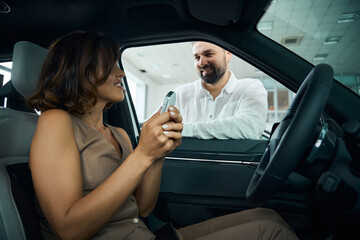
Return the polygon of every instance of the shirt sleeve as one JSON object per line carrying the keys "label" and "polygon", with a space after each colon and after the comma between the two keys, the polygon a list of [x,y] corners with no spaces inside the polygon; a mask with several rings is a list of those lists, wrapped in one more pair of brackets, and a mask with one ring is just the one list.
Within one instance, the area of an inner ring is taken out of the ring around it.
{"label": "shirt sleeve", "polygon": [[268,105],[267,102],[267,92],[260,81],[248,87],[247,92],[239,102],[233,117],[222,118],[204,122],[186,123],[183,126],[182,136],[196,137],[202,139],[209,139],[213,138],[222,139],[259,139],[266,127],[267,109]]}

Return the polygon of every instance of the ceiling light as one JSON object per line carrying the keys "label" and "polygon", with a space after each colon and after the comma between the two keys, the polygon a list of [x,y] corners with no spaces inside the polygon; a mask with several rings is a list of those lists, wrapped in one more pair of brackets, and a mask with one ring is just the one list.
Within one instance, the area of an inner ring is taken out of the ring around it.
{"label": "ceiling light", "polygon": [[303,37],[303,35],[301,34],[297,35],[291,35],[282,37],[280,43],[283,45],[296,45],[300,44],[301,41]]}
{"label": "ceiling light", "polygon": [[360,15],[360,12],[349,12],[345,13],[342,13],[340,17],[337,22],[339,23],[343,23],[352,22],[356,20]]}
{"label": "ceiling light", "polygon": [[327,37],[323,43],[324,45],[337,44],[341,38],[342,37]]}
{"label": "ceiling light", "polygon": [[315,55],[313,60],[318,61],[326,59],[326,58],[328,54],[317,54]]}
{"label": "ceiling light", "polygon": [[257,27],[257,28],[259,31],[264,30],[271,30],[273,27],[273,21],[265,21],[263,22],[259,22],[258,26]]}

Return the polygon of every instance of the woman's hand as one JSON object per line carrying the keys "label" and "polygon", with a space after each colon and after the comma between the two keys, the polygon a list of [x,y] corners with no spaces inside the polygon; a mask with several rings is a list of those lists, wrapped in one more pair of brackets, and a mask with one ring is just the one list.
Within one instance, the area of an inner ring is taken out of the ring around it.
{"label": "woman's hand", "polygon": [[141,132],[138,146],[135,151],[139,152],[149,159],[151,163],[150,164],[158,159],[163,158],[167,154],[174,150],[178,146],[181,144],[182,118],[178,111],[175,107],[171,107],[168,112],[160,114],[160,110],[155,114],[147,121],[143,124]]}
{"label": "woman's hand", "polygon": [[179,112],[179,111],[176,107],[172,106],[170,106],[168,112],[171,119],[172,120],[162,125],[162,127],[166,136],[174,141],[173,146],[170,150],[169,153],[173,151],[174,149],[180,145],[182,141],[182,137],[181,135],[183,127],[182,121],[182,117]]}

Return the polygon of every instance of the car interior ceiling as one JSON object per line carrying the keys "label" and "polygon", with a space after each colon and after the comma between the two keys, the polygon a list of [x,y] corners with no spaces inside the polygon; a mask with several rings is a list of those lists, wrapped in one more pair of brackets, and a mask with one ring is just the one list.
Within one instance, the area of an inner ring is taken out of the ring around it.
{"label": "car interior ceiling", "polygon": [[[25,11],[29,4],[25,1],[17,1],[20,9],[14,12],[14,16],[0,15],[3,26],[6,26],[7,38],[0,38],[0,55],[3,60],[11,59],[13,45],[20,40],[27,40],[44,47],[48,46],[51,41],[65,33],[78,29],[98,29],[117,40],[123,48],[136,45],[159,43],[159,38],[164,42],[197,39],[205,39],[217,42],[257,66],[268,71],[269,75],[275,77],[291,90],[296,90],[311,69],[311,65],[270,40],[259,33],[254,28],[262,13],[261,6],[265,8],[270,1],[234,1],[241,10],[240,17],[237,12],[227,15],[219,15],[218,19],[204,15],[213,11],[207,11],[200,14],[194,10],[189,9],[189,15],[184,15],[183,8],[198,7],[190,0],[188,5],[183,2],[176,2],[172,5],[167,3],[161,4],[149,1],[138,3],[124,2],[118,1],[119,7],[114,6],[111,10],[106,9],[106,2],[98,2],[90,4],[86,3],[86,7],[89,11],[81,15],[78,20],[64,17],[63,11],[70,11],[67,15],[76,14],[76,4],[66,1],[51,3],[40,2],[32,3],[31,11]],[[344,103],[354,101],[356,95],[343,94],[344,89],[336,81],[329,99],[328,108],[334,108],[342,116],[334,116],[340,120],[357,118],[360,114],[355,108],[350,111],[344,111],[342,107]],[[51,21],[40,17],[44,6],[54,11]],[[96,16],[97,12],[93,9],[104,9],[103,17]],[[112,13],[118,18],[112,19],[104,16]],[[23,12],[28,12],[26,18],[19,18]],[[207,33],[213,31],[217,34],[216,38]],[[168,10],[169,14],[162,13],[164,8]],[[39,26],[29,21],[40,22]],[[216,23],[209,23],[207,19],[211,19]],[[233,1],[229,1],[229,5],[234,6]],[[173,27],[174,23],[178,27],[175,31]],[[148,24],[147,28],[142,27],[144,23]],[[113,31],[113,29],[123,29],[120,31]],[[91,19],[96,19],[96,22],[91,22]],[[111,12],[119,10],[119,13]],[[21,19],[14,22],[13,19]],[[246,13],[251,11],[251,15]],[[190,25],[193,30],[189,30]],[[260,63],[257,59],[262,59]]]}
{"label": "car interior ceiling", "polygon": [[[15,43],[24,40],[29,41],[45,48],[50,44],[53,39],[73,30],[84,29],[99,29],[105,34],[117,40],[122,49],[134,46],[198,39],[204,39],[221,45],[273,77],[290,89],[296,92],[313,66],[298,56],[259,33],[255,28],[256,24],[270,0],[250,1],[224,0],[218,5],[207,5],[207,0],[191,1],[116,1],[111,8],[107,7],[108,1],[89,2],[85,1],[44,1],[30,2],[26,0],[13,2],[14,15],[0,15],[1,26],[8,34],[0,39],[0,60],[11,60]],[[325,139],[330,146],[322,151],[323,156],[310,166],[306,161],[296,167],[296,171],[304,175],[306,179],[297,174],[291,176],[282,188],[287,191],[278,193],[275,200],[271,199],[266,206],[286,212],[289,221],[307,226],[298,228],[305,236],[315,229],[307,229],[308,219],[300,219],[302,214],[313,217],[315,221],[325,221],[320,215],[331,216],[336,211],[349,211],[359,202],[356,190],[346,182],[359,182],[360,170],[359,155],[360,125],[356,120],[360,119],[359,106],[346,103],[359,101],[357,95],[348,93],[341,83],[334,80],[322,120],[329,126],[329,136]],[[174,189],[165,183],[164,188],[170,191],[160,196],[156,211],[158,217],[165,221],[170,215],[175,213],[183,216],[198,209],[187,203],[186,194],[194,194],[193,200],[218,215],[234,211],[234,209],[251,206],[247,203],[236,201],[236,194],[232,193],[234,198],[224,198],[225,208],[219,208],[209,200],[196,196],[196,191],[203,191],[205,196],[212,190],[202,188],[196,182],[193,189],[187,189],[182,196],[170,192]],[[123,127],[130,136],[133,146],[137,145],[136,131],[129,113],[134,109],[133,102],[129,105],[123,102],[114,105],[104,116],[104,120],[112,125]],[[34,193],[25,163],[8,166],[7,171],[11,177],[11,187],[19,199],[32,197]],[[213,145],[215,149],[223,147],[223,154],[232,153],[231,148],[239,142],[220,144],[214,140],[210,140],[205,143],[194,139],[189,139],[169,157],[197,157],[196,149],[192,149],[195,145],[205,152],[205,148]],[[33,112],[25,107],[23,97],[9,81],[0,91],[0,102],[7,96],[8,100],[7,107],[21,111]],[[315,202],[305,202],[305,193],[311,188],[319,188],[329,179],[339,182],[340,189],[330,194],[321,188],[317,196],[309,196]],[[31,216],[25,223],[27,239],[36,239],[39,235],[38,226],[31,225],[34,220]],[[266,148],[267,140],[256,144],[246,143],[241,147],[252,149],[257,162],[260,157],[255,154]],[[194,165],[195,170],[181,164],[184,172],[188,171],[188,176],[196,175],[203,169],[214,171],[211,165]],[[347,214],[344,218],[345,230],[355,226],[360,220],[353,218],[354,214],[349,212],[350,217],[345,221]],[[167,175],[180,178],[182,173],[177,172],[179,165],[169,163]],[[328,232],[335,223],[329,217],[328,222],[317,223]],[[223,171],[228,173],[229,182],[233,175],[238,174],[232,167],[225,166]],[[168,209],[160,208],[162,203],[171,205],[174,212],[169,213]],[[318,210],[319,215],[312,216],[307,205]],[[227,15],[212,15],[214,8],[220,12],[229,12]],[[32,208],[15,201],[25,211]],[[185,220],[176,224],[180,226],[193,223]],[[34,214],[20,211],[21,218]],[[198,11],[204,4],[210,8],[206,11]],[[44,9],[51,9],[49,15],[43,14]],[[346,181],[339,180],[339,176],[346,175]],[[308,180],[319,181],[318,185],[313,184]],[[335,162],[328,161],[329,153]],[[177,198],[181,203],[171,202]],[[319,125],[317,136],[322,131]],[[200,217],[191,221],[204,220]],[[352,175],[348,175],[350,165]],[[242,172],[247,177],[248,171]],[[294,197],[294,202],[287,201]],[[17,185],[26,186],[19,189]],[[252,172],[255,167],[249,166]],[[229,191],[238,186],[235,184]],[[322,175],[326,168],[327,174]],[[179,192],[184,191],[178,186]]]}

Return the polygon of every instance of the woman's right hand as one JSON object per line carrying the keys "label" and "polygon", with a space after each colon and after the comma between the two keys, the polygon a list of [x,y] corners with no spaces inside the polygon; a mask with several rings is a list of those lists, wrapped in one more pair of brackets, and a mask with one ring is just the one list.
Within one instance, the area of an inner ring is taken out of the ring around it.
{"label": "woman's right hand", "polygon": [[178,129],[182,129],[182,125],[181,120],[174,123],[174,119],[182,119],[178,111],[172,111],[174,115],[171,115],[171,112],[165,112],[160,114],[160,110],[143,124],[140,136],[139,144],[134,151],[136,151],[142,154],[152,162],[150,164],[160,158],[162,158],[176,147],[179,145],[175,143],[179,141],[173,137],[168,137],[170,134],[171,136],[178,135],[181,137],[181,131],[180,134],[177,131],[166,131],[163,129],[163,125],[171,121],[172,126]]}

